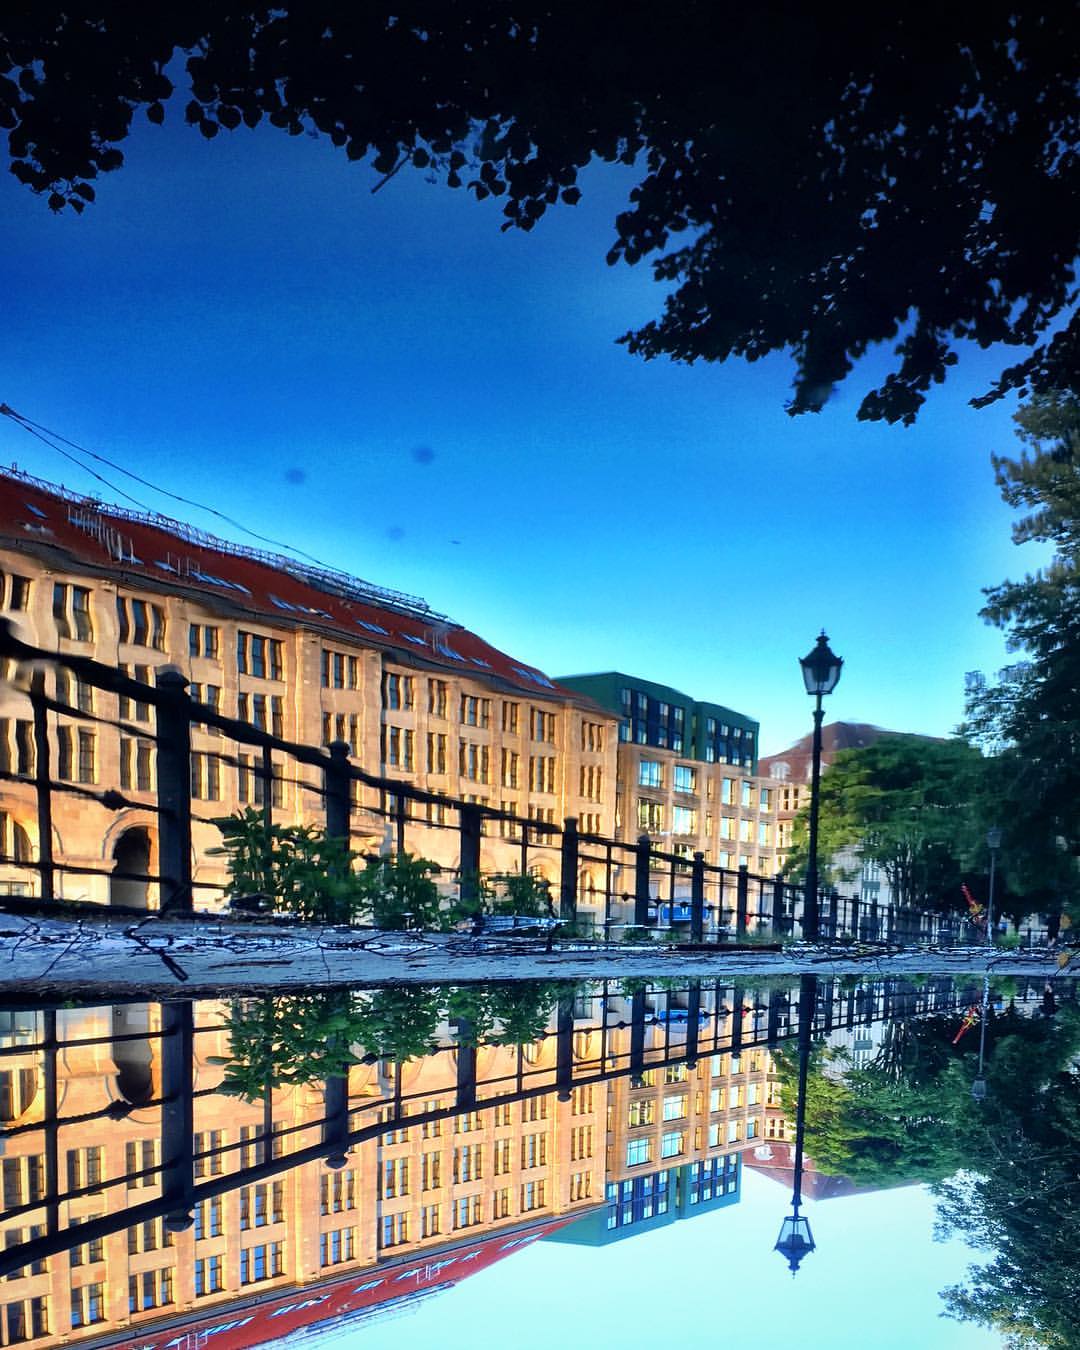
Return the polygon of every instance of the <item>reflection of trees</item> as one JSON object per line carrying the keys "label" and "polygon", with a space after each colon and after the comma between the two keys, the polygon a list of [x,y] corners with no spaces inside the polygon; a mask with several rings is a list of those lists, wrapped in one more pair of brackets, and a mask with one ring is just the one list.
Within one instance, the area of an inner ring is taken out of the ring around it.
{"label": "reflection of trees", "polygon": [[213,1061],[226,1066],[221,1091],[253,1100],[261,1099],[270,1088],[318,1082],[347,1075],[349,1067],[371,1057],[401,1062],[426,1056],[436,1047],[440,1023],[449,1019],[459,1023],[458,1042],[474,1045],[483,1040],[496,1045],[520,1045],[543,1037],[559,998],[572,998],[577,987],[571,982],[526,981],[459,988],[411,986],[360,991],[333,991],[315,995],[236,1000],[231,1004],[225,1025],[230,1037],[230,1055]]}
{"label": "reflection of trees", "polygon": [[[956,1016],[921,1019],[892,1027],[878,1056],[865,1067],[854,1069],[846,1052],[816,1048],[807,1090],[807,1151],[820,1171],[872,1186],[930,1182],[939,1206],[939,1236],[959,1236],[972,1246],[992,1254],[988,1264],[970,1270],[966,1283],[943,1291],[949,1316],[982,1323],[1000,1333],[1011,1350],[1061,1350],[1080,1345],[1080,1321],[1072,1290],[1080,1238],[1080,1073],[1075,1062],[1080,1046],[1080,1013],[1068,1006],[1053,1019],[1023,1016],[1012,1008],[988,1021],[986,1056],[987,1099],[978,1103],[971,1098],[975,1044],[970,1038],[952,1046],[959,1022]],[[794,1061],[785,1050],[778,1060],[785,1110],[794,1113]]]}
{"label": "reflection of trees", "polygon": [[941,1236],[957,1236],[994,1254],[987,1265],[970,1269],[967,1282],[944,1291],[947,1311],[958,1319],[976,1321],[998,1330],[1011,1350],[1045,1347],[1049,1350],[1068,1350],[1080,1344],[1080,1319],[1074,1291],[1077,1252],[1080,1246],[1080,1076],[1074,1059],[1080,1046],[1080,1016],[1070,1008],[1051,1021],[1039,1019],[1031,1025],[1040,1035],[1010,1036],[998,1041],[987,1068],[988,1093],[979,1129],[969,1150],[968,1170],[936,1186]]}

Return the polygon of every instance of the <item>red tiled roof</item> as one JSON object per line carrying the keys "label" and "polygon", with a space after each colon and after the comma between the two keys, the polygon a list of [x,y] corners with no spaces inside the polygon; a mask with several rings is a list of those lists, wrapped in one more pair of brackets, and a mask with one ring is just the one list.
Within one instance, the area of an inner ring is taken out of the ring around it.
{"label": "red tiled roof", "polygon": [[151,582],[154,587],[196,595],[274,624],[313,626],[367,645],[398,651],[437,666],[478,677],[491,676],[538,696],[582,701],[581,697],[549,680],[541,671],[496,649],[465,628],[430,610],[423,602],[312,564],[231,544],[166,517],[129,512],[13,471],[0,470],[0,538],[24,549],[55,549],[71,561],[72,571],[82,565],[101,573]]}

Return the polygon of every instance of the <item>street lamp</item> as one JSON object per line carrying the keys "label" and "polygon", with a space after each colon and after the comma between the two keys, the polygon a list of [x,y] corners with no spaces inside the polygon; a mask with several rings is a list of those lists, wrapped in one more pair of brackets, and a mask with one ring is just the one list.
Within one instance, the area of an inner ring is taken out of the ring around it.
{"label": "street lamp", "polygon": [[800,663],[807,693],[815,698],[809,837],[809,849],[803,915],[803,939],[815,940],[818,936],[818,867],[817,852],[820,770],[822,744],[823,696],[832,692],[839,681],[843,661],[830,650],[826,634],[822,631],[814,648]]}
{"label": "street lamp", "polygon": [[996,826],[987,831],[986,840],[990,855],[990,870],[987,915],[987,934],[986,941],[988,946],[993,945],[993,910],[995,883],[996,857],[1002,841],[1002,830]]}
{"label": "street lamp", "polygon": [[[971,1095],[974,1100],[980,1102],[986,1099],[987,1093],[987,1086],[984,1074],[984,1062],[986,1030],[989,1006],[989,986],[990,976],[988,968],[984,974],[984,978],[981,1007],[979,1052],[977,1073],[971,1089]],[[1000,835],[1000,831],[993,831],[996,833]]]}
{"label": "street lamp", "polygon": [[817,976],[802,976],[800,980],[799,1021],[799,1073],[796,1109],[796,1136],[793,1175],[792,1214],[784,1218],[778,1239],[774,1247],[787,1261],[794,1277],[802,1259],[816,1248],[808,1219],[800,1214],[805,1124],[806,1092],[813,1023],[817,1000]]}

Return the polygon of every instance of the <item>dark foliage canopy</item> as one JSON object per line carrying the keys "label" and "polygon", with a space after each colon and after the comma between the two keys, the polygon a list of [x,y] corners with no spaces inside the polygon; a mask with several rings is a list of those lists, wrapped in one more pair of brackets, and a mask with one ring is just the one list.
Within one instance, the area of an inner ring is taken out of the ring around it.
{"label": "dark foliage canopy", "polygon": [[529,0],[403,0],[392,7],[327,0],[255,8],[224,0],[164,0],[145,6],[14,2],[0,20],[0,126],[7,130],[12,172],[56,209],[84,210],[100,174],[117,169],[136,114],[161,124],[182,68],[186,120],[208,138],[267,120],[287,133],[326,136],[351,160],[368,160],[383,180],[410,163],[449,185],[504,199],[505,227],[533,228],[550,206],[580,199],[579,172],[593,159],[636,165],[641,173],[628,208],[617,217],[609,262],[650,260],[667,293],[661,316],[621,339],[634,353],[691,361],[791,351],[798,363],[791,412],[817,410],[871,344],[896,341],[894,369],[861,403],[860,417],[912,422],[932,383],[943,380],[962,339],[1023,349],[985,399],[1011,388],[1061,386],[1080,368],[1080,319],[1060,325],[1072,306],[1080,201],[1077,182],[1079,30],[1076,4],[957,0],[949,5],[742,4],[679,0],[658,4],[589,0],[557,5]]}

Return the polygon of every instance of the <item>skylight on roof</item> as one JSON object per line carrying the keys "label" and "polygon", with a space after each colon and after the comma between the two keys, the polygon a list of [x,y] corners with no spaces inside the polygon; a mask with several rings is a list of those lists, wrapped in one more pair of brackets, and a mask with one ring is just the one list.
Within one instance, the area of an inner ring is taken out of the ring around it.
{"label": "skylight on roof", "polygon": [[404,633],[401,636],[406,640],[416,645],[423,647],[427,646],[426,640],[423,638],[412,634]]}
{"label": "skylight on roof", "polygon": [[554,683],[538,672],[530,671],[518,666],[513,666],[512,670],[525,679],[545,688],[555,688]]}
{"label": "skylight on roof", "polygon": [[383,635],[388,635],[388,630],[376,623],[360,619],[356,619],[356,623],[362,628],[370,632]]}
{"label": "skylight on roof", "polygon": [[272,604],[278,608],[290,612],[304,612],[303,608],[292,603],[284,600],[270,592],[269,597]]}
{"label": "skylight on roof", "polygon": [[442,642],[438,642],[436,645],[438,651],[454,660],[463,662],[465,658]]}
{"label": "skylight on roof", "polygon": [[487,669],[491,669],[492,667],[491,663],[483,658],[474,657],[469,658],[477,666]]}
{"label": "skylight on roof", "polygon": [[36,506],[30,503],[24,503],[25,507],[35,516],[40,519],[46,519],[47,517],[45,512]]}
{"label": "skylight on roof", "polygon": [[175,574],[177,570],[172,564],[166,561],[159,560],[155,560],[155,566],[162,570]]}

